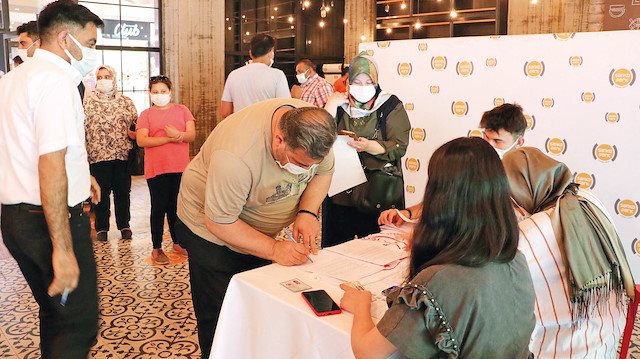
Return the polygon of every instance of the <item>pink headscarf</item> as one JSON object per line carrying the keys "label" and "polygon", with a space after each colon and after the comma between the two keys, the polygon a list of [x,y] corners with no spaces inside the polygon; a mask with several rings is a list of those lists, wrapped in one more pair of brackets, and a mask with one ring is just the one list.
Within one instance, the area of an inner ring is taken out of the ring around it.
{"label": "pink headscarf", "polygon": [[[96,77],[99,70],[103,69],[107,70],[110,74],[113,82],[114,96],[118,96],[117,80],[115,74],[116,76],[116,71],[111,66],[107,65],[102,65],[97,68],[96,73]],[[101,95],[105,95],[100,90],[96,88],[96,93],[100,94]]]}

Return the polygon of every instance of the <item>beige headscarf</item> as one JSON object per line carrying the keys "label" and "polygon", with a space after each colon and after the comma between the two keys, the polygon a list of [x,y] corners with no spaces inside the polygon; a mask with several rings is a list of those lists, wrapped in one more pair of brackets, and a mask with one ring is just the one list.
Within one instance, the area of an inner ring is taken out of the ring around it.
{"label": "beige headscarf", "polygon": [[101,91],[97,88],[95,90],[95,97],[100,100],[104,101],[107,100],[109,101],[117,98],[121,95],[118,90],[117,83],[116,72],[114,68],[108,65],[101,65],[95,70],[96,77],[99,70],[104,69],[108,71],[111,75],[113,83],[113,95],[109,96]]}
{"label": "beige headscarf", "polygon": [[607,215],[594,204],[577,195],[578,185],[574,183],[572,174],[565,164],[554,160],[533,147],[523,147],[509,152],[505,155],[503,162],[511,187],[512,197],[516,203],[529,213],[533,214],[556,206],[552,220],[556,228],[560,227],[559,245],[562,250],[567,266],[573,319],[587,318],[592,310],[608,301],[611,291],[615,292],[619,302],[623,299],[622,293],[626,292],[630,299],[634,297],[635,284],[619,238],[614,226]]}

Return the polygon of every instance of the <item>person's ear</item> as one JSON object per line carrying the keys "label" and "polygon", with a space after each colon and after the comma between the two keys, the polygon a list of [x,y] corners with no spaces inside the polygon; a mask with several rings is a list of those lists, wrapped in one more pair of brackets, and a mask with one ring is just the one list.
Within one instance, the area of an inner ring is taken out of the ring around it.
{"label": "person's ear", "polygon": [[517,141],[516,147],[521,147],[523,146],[525,141],[523,136],[520,136],[518,140]]}

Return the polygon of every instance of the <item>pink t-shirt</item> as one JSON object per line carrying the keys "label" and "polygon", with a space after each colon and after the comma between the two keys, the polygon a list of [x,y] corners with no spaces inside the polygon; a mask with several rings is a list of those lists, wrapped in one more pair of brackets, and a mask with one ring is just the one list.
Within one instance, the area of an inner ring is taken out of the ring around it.
{"label": "pink t-shirt", "polygon": [[[145,148],[145,179],[153,178],[158,175],[169,173],[182,173],[189,162],[189,144],[185,142],[180,143],[170,143],[159,146]],[[174,126],[179,131],[185,131],[187,121],[196,121],[187,107],[179,104],[173,104],[170,108],[162,110],[152,107],[145,110],[140,114],[135,130],[144,129],[149,129],[148,137],[167,137],[164,126],[169,124]]]}

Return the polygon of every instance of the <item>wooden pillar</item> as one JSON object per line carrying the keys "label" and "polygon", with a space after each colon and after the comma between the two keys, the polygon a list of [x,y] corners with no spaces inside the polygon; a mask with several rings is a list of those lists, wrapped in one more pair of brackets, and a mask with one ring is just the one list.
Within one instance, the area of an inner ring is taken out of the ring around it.
{"label": "wooden pillar", "polygon": [[595,0],[539,0],[533,5],[531,1],[515,0],[509,0],[508,35],[524,34],[559,33],[564,32],[581,32],[588,31],[590,5]]}
{"label": "wooden pillar", "polygon": [[604,15],[605,17],[604,11],[605,7],[604,4],[604,0],[591,0],[590,3],[588,15],[588,24],[587,31],[603,31]]}
{"label": "wooden pillar", "polygon": [[[358,54],[358,45],[362,42],[370,42],[375,40],[376,9],[376,5],[375,1],[369,0],[345,0],[345,19],[347,19],[344,30],[344,52],[345,62],[348,63]],[[364,35],[364,41],[361,39]]]}
{"label": "wooden pillar", "polygon": [[220,120],[220,105],[224,83],[225,6],[224,0],[162,0],[163,39],[162,44],[164,72],[173,82],[173,100],[188,107],[196,119],[196,140],[191,145],[191,155],[195,155],[212,130]]}

